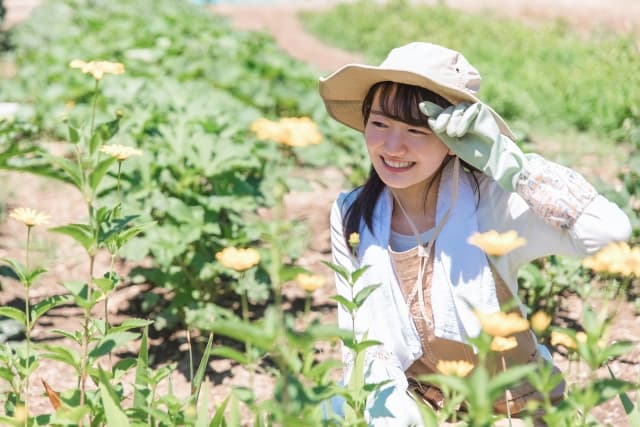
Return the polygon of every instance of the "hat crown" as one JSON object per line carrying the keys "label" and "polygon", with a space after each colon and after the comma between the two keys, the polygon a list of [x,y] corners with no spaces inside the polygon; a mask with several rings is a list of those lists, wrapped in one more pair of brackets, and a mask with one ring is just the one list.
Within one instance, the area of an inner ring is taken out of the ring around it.
{"label": "hat crown", "polygon": [[422,42],[414,42],[403,46],[392,49],[380,66],[382,68],[411,72],[429,79],[439,84],[464,91],[474,95],[479,91],[481,83],[481,77],[477,69],[473,67],[461,53],[438,45]]}

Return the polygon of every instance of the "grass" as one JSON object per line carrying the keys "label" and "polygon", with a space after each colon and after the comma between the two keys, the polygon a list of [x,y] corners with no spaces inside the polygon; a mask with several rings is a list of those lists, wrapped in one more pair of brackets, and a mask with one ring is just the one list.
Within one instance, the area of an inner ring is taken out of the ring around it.
{"label": "grass", "polygon": [[354,3],[344,3],[324,12],[307,12],[302,15],[306,28],[328,43],[353,51],[362,52],[372,64],[379,63],[391,48],[411,41],[422,40],[444,45],[460,51],[477,67],[483,76],[483,87],[479,96],[502,114],[519,134],[562,134],[566,132],[586,132],[601,138],[600,144],[610,145],[613,141],[640,143],[633,140],[640,127],[640,63],[634,36],[599,32],[586,37],[570,29],[568,25],[560,20],[533,28],[513,20],[499,17],[486,11],[481,14],[467,14],[441,6],[423,6],[397,0],[382,4],[362,0]]}

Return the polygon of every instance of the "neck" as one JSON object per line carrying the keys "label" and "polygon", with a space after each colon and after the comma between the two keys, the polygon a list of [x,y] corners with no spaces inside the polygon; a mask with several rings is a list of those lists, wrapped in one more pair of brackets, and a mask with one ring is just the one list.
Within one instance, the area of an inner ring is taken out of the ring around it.
{"label": "neck", "polygon": [[[437,197],[440,179],[440,173],[433,176],[428,180],[420,185],[403,189],[393,189],[394,201],[395,206],[393,210],[391,227],[395,231],[402,234],[413,234],[409,221],[413,222],[419,232],[423,232],[431,228],[435,225],[435,220],[437,201]],[[405,212],[396,204],[401,203]]]}

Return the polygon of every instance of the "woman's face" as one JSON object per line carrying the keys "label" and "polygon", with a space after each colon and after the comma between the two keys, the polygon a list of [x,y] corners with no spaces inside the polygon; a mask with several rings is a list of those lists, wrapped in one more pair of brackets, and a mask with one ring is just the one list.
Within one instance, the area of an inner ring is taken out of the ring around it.
{"label": "woman's face", "polygon": [[381,109],[379,93],[375,95],[370,113],[364,132],[368,152],[374,168],[383,182],[392,189],[413,189],[422,190],[438,169],[449,152],[448,147],[427,127],[426,116],[424,127],[409,124],[387,116]]}

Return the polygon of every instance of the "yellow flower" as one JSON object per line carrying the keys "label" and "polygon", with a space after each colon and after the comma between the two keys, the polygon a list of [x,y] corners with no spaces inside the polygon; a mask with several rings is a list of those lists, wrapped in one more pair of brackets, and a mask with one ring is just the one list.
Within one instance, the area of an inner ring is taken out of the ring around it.
{"label": "yellow flower", "polygon": [[482,329],[487,333],[493,336],[499,336],[504,337],[512,335],[515,333],[527,330],[529,327],[529,322],[518,314],[516,313],[510,313],[498,312],[490,314],[481,312],[476,309],[475,313],[481,324]]}
{"label": "yellow flower", "polygon": [[465,377],[473,370],[474,366],[472,363],[466,361],[460,360],[456,361],[448,360],[442,360],[437,363],[436,369],[443,375],[461,377],[459,378]]}
{"label": "yellow flower", "polygon": [[24,208],[20,207],[13,210],[9,215],[12,218],[24,223],[27,227],[31,227],[49,223],[50,215],[40,212],[34,209],[28,208]]}
{"label": "yellow flower", "polygon": [[120,74],[124,73],[124,65],[118,62],[100,61],[93,61],[87,62],[77,59],[75,59],[70,62],[69,66],[72,68],[79,68],[83,73],[92,75],[94,79],[101,80],[105,74]]}
{"label": "yellow flower", "polygon": [[501,256],[525,244],[526,240],[523,238],[518,236],[517,232],[513,230],[503,233],[499,233],[495,230],[491,230],[484,233],[475,233],[467,239],[467,243],[477,246],[487,254],[495,256]]}
{"label": "yellow flower", "polygon": [[539,335],[548,328],[553,318],[546,313],[542,311],[538,311],[532,315],[530,319],[530,323],[533,330]]}
{"label": "yellow flower", "polygon": [[562,332],[556,331],[552,331],[551,336],[551,345],[554,346],[561,345],[569,349],[576,350],[577,346],[576,340],[572,337]]}
{"label": "yellow flower", "polygon": [[310,275],[302,273],[296,276],[296,280],[301,287],[307,292],[311,293],[325,285],[325,279],[323,276],[315,275]]}
{"label": "yellow flower", "polygon": [[250,248],[244,249],[240,249],[233,247],[228,247],[217,253],[214,257],[226,267],[239,271],[244,271],[258,264],[260,260],[260,256],[257,250]]}
{"label": "yellow flower", "polygon": [[318,129],[317,124],[307,117],[291,117],[289,118],[282,118],[277,122],[271,121],[265,118],[258,119],[251,124],[250,128],[256,135],[259,139],[272,140],[287,146],[298,147],[303,147],[311,145],[316,145],[322,143],[322,136]]}
{"label": "yellow flower", "polygon": [[14,413],[14,419],[17,423],[21,424],[28,420],[28,414],[27,410],[25,406],[21,404],[17,404],[15,408]]}
{"label": "yellow flower", "polygon": [[510,337],[494,336],[490,348],[493,351],[500,352],[504,352],[512,349],[517,347],[517,341],[515,337]]}
{"label": "yellow flower", "polygon": [[360,241],[360,237],[358,233],[356,232],[354,232],[350,234],[348,242],[349,244],[352,248],[356,248],[359,245]]}
{"label": "yellow flower", "polygon": [[100,147],[100,151],[114,157],[119,161],[123,161],[127,159],[132,156],[138,156],[142,155],[142,151],[128,146],[124,146],[119,144],[113,144],[111,145],[107,145]]}
{"label": "yellow flower", "polygon": [[626,242],[614,242],[607,245],[594,255],[587,257],[582,261],[582,265],[598,273],[608,273],[624,275],[624,276],[631,275],[640,276],[640,247],[635,247],[631,248]]}

